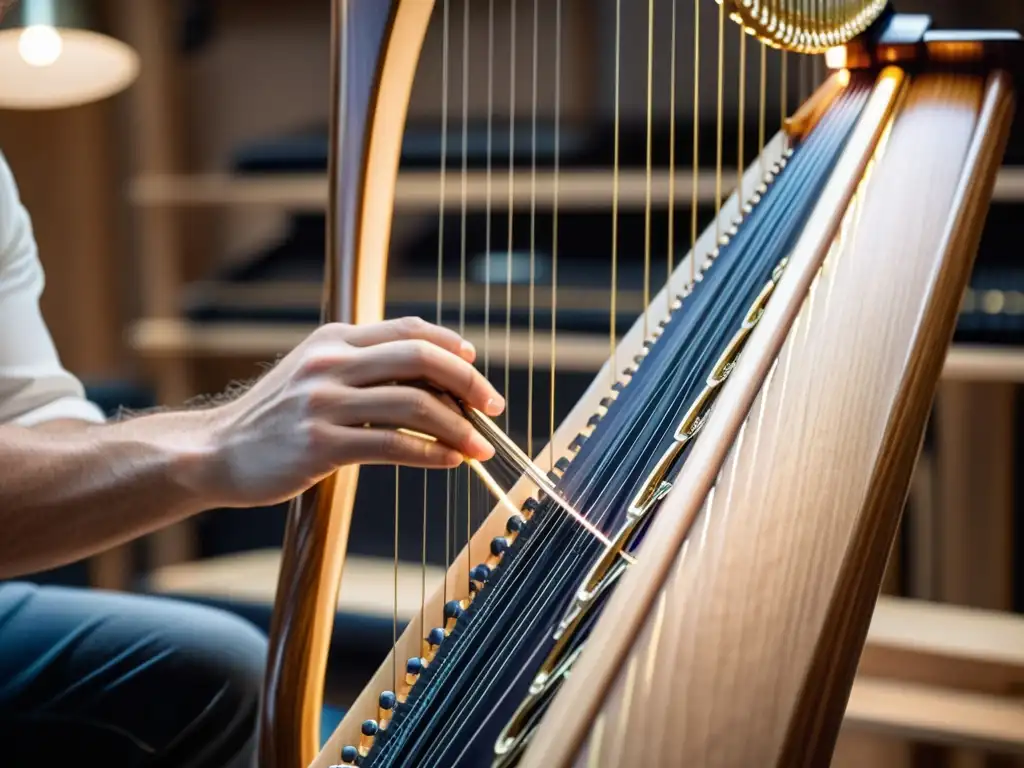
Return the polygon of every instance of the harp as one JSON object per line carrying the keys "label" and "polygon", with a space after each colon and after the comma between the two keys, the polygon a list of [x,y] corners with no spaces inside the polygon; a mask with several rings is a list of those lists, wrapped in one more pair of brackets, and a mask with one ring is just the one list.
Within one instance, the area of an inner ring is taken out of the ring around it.
{"label": "harp", "polygon": [[[667,268],[665,254],[645,253],[644,308],[630,328],[610,331],[608,361],[565,418],[521,455],[487,422],[502,455],[525,472],[501,493],[397,642],[322,751],[318,731],[322,683],[358,472],[346,467],[295,501],[289,511],[261,725],[261,764],[273,768],[418,765],[825,765],[832,753],[1010,126],[1017,34],[943,32],[922,16],[902,16],[882,0],[658,0],[679,13],[697,13],[700,32],[718,37],[718,134],[701,138],[718,144],[713,221],[675,236],[692,247],[682,259],[669,247],[668,274],[660,291],[650,289],[650,270]],[[493,14],[494,3],[481,0],[333,0],[331,191],[324,320],[363,323],[383,318],[391,217],[409,97],[428,24],[440,12],[448,46],[451,6]],[[721,166],[722,39],[737,34],[743,55],[827,56],[830,74],[773,137],[761,138],[732,171]],[[531,184],[529,202],[560,189],[556,178]],[[493,195],[513,194],[511,177],[494,170]],[[440,172],[457,195],[465,166]],[[690,191],[682,183],[667,194],[685,205]],[[493,329],[496,357],[506,342],[502,328]],[[535,280],[530,270],[531,346]],[[547,294],[554,310],[558,276]],[[647,211],[652,188],[648,150]]]}

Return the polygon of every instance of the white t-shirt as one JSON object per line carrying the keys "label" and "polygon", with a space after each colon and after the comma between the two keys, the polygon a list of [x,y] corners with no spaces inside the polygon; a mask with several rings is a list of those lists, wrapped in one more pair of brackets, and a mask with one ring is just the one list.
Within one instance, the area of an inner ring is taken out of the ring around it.
{"label": "white t-shirt", "polygon": [[29,216],[21,201],[10,167],[0,152],[0,422],[28,426],[51,420],[70,419],[103,422],[102,410],[86,399],[82,383],[62,366],[39,307],[39,301],[44,285],[44,276]]}

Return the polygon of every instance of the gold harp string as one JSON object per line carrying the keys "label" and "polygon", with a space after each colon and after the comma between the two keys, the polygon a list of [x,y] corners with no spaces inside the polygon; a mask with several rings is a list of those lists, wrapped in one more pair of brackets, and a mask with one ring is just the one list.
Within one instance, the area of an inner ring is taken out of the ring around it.
{"label": "gold harp string", "polygon": [[[439,216],[436,323],[442,326],[444,251],[444,233],[447,175],[448,129],[449,123],[448,104],[449,82],[449,32],[450,10],[449,0],[443,0],[442,45],[442,116],[441,139]],[[451,493],[451,470],[446,470],[445,538],[445,568],[446,574],[450,563]],[[443,590],[444,602],[447,603],[447,577],[445,577]]]}
{"label": "gold harp string", "polygon": [[399,554],[399,527],[400,469],[397,464],[394,471],[395,489],[394,520],[394,545],[393,602],[393,641],[392,645],[393,675],[393,686],[392,691],[397,693],[399,689],[399,682],[397,662],[398,658],[397,650],[398,630]]}
{"label": "gold harp string", "polygon": [[556,0],[555,82],[554,109],[554,166],[552,216],[552,249],[551,306],[550,378],[549,429],[549,469],[555,468],[554,440],[556,421],[556,380],[557,314],[559,236],[560,141],[561,115],[562,41],[562,0]]}
{"label": "gold harp string", "polygon": [[760,46],[759,85],[759,119],[758,124],[759,162],[762,179],[766,174],[766,169],[764,153],[766,140],[767,82],[767,46],[762,42]]}
{"label": "gold harp string", "polygon": [[620,148],[620,98],[621,76],[621,0],[616,0],[614,86],[613,190],[612,195],[612,233],[611,256],[610,313],[610,353],[611,363],[609,367],[612,385],[616,384],[618,367],[617,360],[617,331],[616,327],[617,305],[618,255]]}
{"label": "gold harp string", "polygon": [[746,203],[743,180],[744,173],[745,151],[744,141],[745,137],[745,127],[746,119],[745,115],[746,99],[746,42],[747,34],[741,25],[739,31],[739,80],[738,103],[737,192],[737,200],[739,207],[739,217],[743,216]]}
{"label": "gold harp string", "polygon": [[785,126],[785,122],[788,116],[788,53],[784,49],[781,53],[780,94],[780,127],[783,131],[784,148],[788,149],[789,140],[784,131]]}
{"label": "gold harp string", "polygon": [[[467,245],[468,165],[468,124],[469,90],[470,28],[470,0],[463,0],[462,71],[462,146],[461,186],[460,235],[460,299],[459,320],[460,336],[465,337],[466,319]],[[465,470],[466,480],[465,516],[466,524],[467,596],[471,586],[469,574],[472,569],[471,541],[472,535],[472,472]]]}
{"label": "gold harp string", "polygon": [[667,252],[666,265],[667,269],[665,295],[666,299],[666,317],[670,316],[673,299],[673,293],[671,284],[674,266],[675,238],[676,156],[676,96],[677,74],[677,0],[672,0],[671,11],[670,77],[669,174]]}
{"label": "gold harp string", "polygon": [[643,295],[643,337],[646,341],[649,337],[650,269],[652,186],[652,147],[653,125],[653,60],[654,38],[654,0],[648,0],[647,49],[646,133],[645,184],[644,258]]}
{"label": "gold harp string", "polygon": [[420,631],[422,636],[425,636],[426,630],[425,608],[426,594],[426,574],[427,550],[428,494],[429,472],[425,470],[423,474],[423,508],[421,530],[421,592]]}
{"label": "gold harp string", "polygon": [[653,135],[654,109],[654,0],[647,0],[647,153],[645,170],[643,252],[643,339],[649,338],[648,319],[650,314],[646,309],[650,303],[650,199],[651,192],[650,185],[652,159],[651,148]]}
{"label": "gold harp string", "polygon": [[800,105],[807,101],[810,76],[810,56],[806,55],[800,55],[799,60],[798,79],[799,99]]}
{"label": "gold harp string", "polygon": [[490,330],[492,239],[493,187],[493,100],[494,94],[494,0],[489,0],[488,7],[487,120],[486,137],[485,245],[484,286],[484,377],[490,379]]}
{"label": "gold harp string", "polygon": [[721,238],[721,225],[720,218],[722,199],[723,151],[723,131],[724,85],[725,3],[721,1],[718,5],[719,10],[718,19],[718,49],[717,72],[717,106],[716,129],[716,161],[715,184],[715,249],[717,249]]}
{"label": "gold harp string", "polygon": [[[421,635],[425,634],[426,621],[425,616],[426,590],[427,556],[427,529],[428,505],[429,470],[423,469],[423,499],[421,541],[421,595],[420,628]],[[437,314],[437,320],[440,325],[441,306],[443,295],[443,239],[439,235],[438,250],[438,268],[436,292]],[[439,183],[440,186],[439,218],[443,227],[443,210],[440,206],[443,205],[445,177],[444,163],[442,159]],[[441,140],[443,145],[446,139],[444,131],[442,131]]]}
{"label": "gold harp string", "polygon": [[528,301],[528,358],[527,427],[527,453],[532,459],[534,455],[533,448],[534,355],[535,351],[535,308],[536,262],[537,168],[538,91],[539,59],[538,53],[539,13],[539,0],[534,0],[533,5],[532,35],[531,132],[530,210],[529,280]]}
{"label": "gold harp string", "polygon": [[[493,119],[494,85],[494,0],[488,0],[487,67],[486,187],[485,216],[485,269],[484,305],[484,359],[483,363],[484,377],[490,381],[490,332],[492,244],[493,183]],[[467,579],[469,594],[472,594],[472,564],[471,559],[468,565]],[[481,510],[487,506],[487,490],[484,486],[481,491]],[[470,529],[467,533],[467,555],[472,537]]]}
{"label": "gold harp string", "polygon": [[699,173],[699,143],[700,81],[700,0],[694,0],[694,69],[693,92],[693,133],[692,166],[691,213],[691,239],[690,278],[689,285],[693,286],[696,280],[696,247],[698,236]]}
{"label": "gold harp string", "polygon": [[508,174],[507,249],[505,261],[506,272],[505,299],[505,352],[504,369],[505,421],[505,434],[510,433],[511,408],[509,403],[511,360],[512,267],[512,261],[514,241],[514,179],[515,145],[516,133],[515,129],[517,82],[516,72],[517,64],[517,0],[510,0],[510,81],[509,104],[509,145]]}

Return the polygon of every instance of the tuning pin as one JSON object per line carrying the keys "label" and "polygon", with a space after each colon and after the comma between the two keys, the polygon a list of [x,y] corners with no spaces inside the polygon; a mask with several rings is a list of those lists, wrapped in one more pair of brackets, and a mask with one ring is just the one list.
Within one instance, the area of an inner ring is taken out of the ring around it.
{"label": "tuning pin", "polygon": [[361,727],[361,734],[358,751],[361,757],[366,757],[369,753],[373,746],[375,738],[379,730],[377,722],[371,719],[364,721]]}
{"label": "tuning pin", "polygon": [[503,537],[496,537],[491,541],[490,548],[491,552],[495,557],[499,557],[509,548],[509,540]]}
{"label": "tuning pin", "polygon": [[437,650],[444,640],[446,636],[443,627],[436,627],[432,629],[427,638],[428,650],[432,658],[437,652]]}
{"label": "tuning pin", "polygon": [[425,650],[423,656],[426,661],[432,661],[437,652],[437,650],[447,635],[442,627],[434,627],[425,640]]}
{"label": "tuning pin", "polygon": [[483,586],[489,578],[491,574],[491,569],[488,565],[481,563],[474,567],[470,574],[470,579],[475,585],[478,584],[478,589],[482,589]]}
{"label": "tuning pin", "polygon": [[360,756],[356,747],[350,745],[344,747],[341,752],[342,765],[346,768],[353,766],[358,766],[360,762]]}
{"label": "tuning pin", "polygon": [[479,564],[473,568],[470,574],[470,583],[471,591],[475,593],[481,590],[492,573],[490,567],[485,564]]}
{"label": "tuning pin", "polygon": [[555,468],[562,473],[566,472],[569,469],[570,465],[569,459],[566,457],[562,457],[557,460],[555,464]]}
{"label": "tuning pin", "polygon": [[540,505],[539,501],[536,498],[530,497],[525,500],[520,510],[529,518],[539,509]]}
{"label": "tuning pin", "polygon": [[521,532],[527,521],[522,515],[511,515],[506,522],[506,532],[509,534],[517,534]]}
{"label": "tuning pin", "polygon": [[385,691],[380,694],[378,705],[379,725],[380,730],[385,730],[388,726],[393,716],[394,709],[397,702],[397,698],[393,691]]}
{"label": "tuning pin", "polygon": [[453,631],[458,619],[463,614],[463,608],[458,600],[452,600],[445,604],[443,611],[445,622],[445,631],[448,635]]}
{"label": "tuning pin", "polygon": [[405,681],[410,688],[415,685],[424,666],[421,657],[411,657],[407,662],[406,668]]}
{"label": "tuning pin", "polygon": [[580,451],[588,438],[585,434],[579,433],[571,442],[568,447],[570,451],[576,453]]}

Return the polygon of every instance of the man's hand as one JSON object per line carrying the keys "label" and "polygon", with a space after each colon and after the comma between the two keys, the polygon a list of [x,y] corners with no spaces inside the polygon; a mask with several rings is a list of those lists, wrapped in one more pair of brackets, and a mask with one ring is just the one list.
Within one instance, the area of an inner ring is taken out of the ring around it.
{"label": "man's hand", "polygon": [[[468,457],[486,461],[494,450],[461,414],[418,385],[425,383],[494,417],[505,408],[502,397],[472,365],[476,351],[456,333],[412,317],[364,326],[328,325],[319,328],[240,398],[203,413],[197,425],[206,433],[202,442],[208,459],[197,468],[197,489],[214,506],[244,506],[273,503],[292,497],[342,465],[382,463],[431,468],[455,467]],[[430,436],[436,441],[397,431],[401,428]]]}

